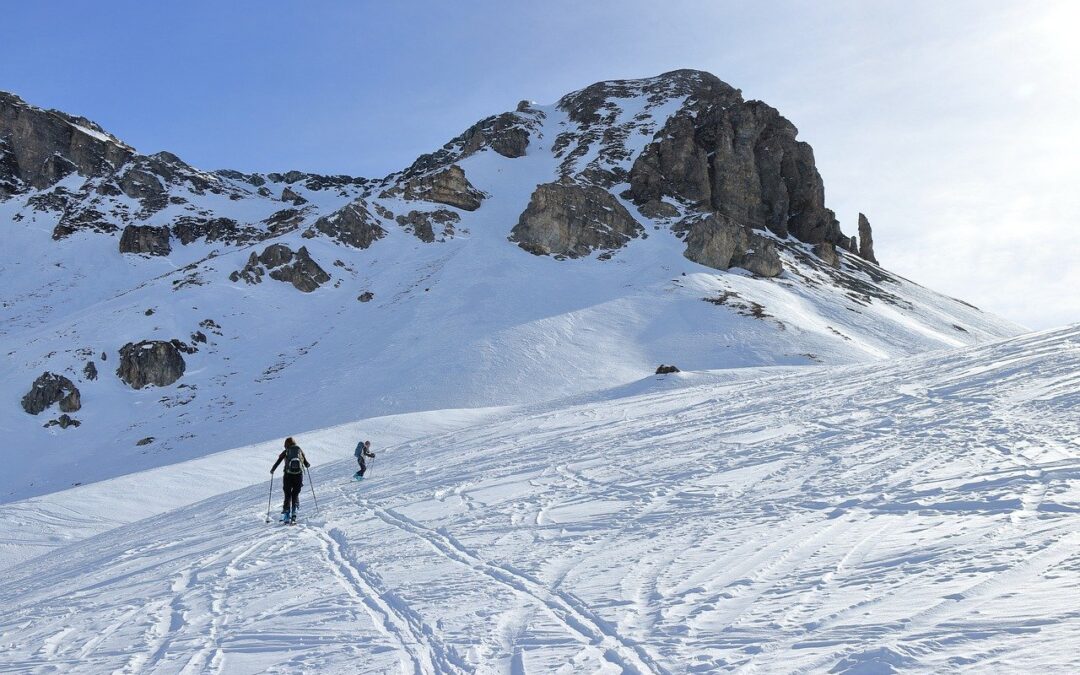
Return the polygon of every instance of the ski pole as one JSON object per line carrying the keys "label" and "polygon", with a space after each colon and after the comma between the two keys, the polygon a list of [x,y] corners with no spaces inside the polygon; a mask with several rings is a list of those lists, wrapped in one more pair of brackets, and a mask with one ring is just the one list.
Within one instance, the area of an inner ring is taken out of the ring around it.
{"label": "ski pole", "polygon": [[268,504],[266,518],[265,522],[268,523],[270,522],[270,512],[272,497],[272,490],[274,477],[272,472],[271,474],[269,487]]}
{"label": "ski pole", "polygon": [[373,470],[376,457],[374,455],[371,459],[371,466],[368,473],[373,475]]}
{"label": "ski pole", "polygon": [[309,486],[311,490],[316,511],[316,514],[319,515],[320,513],[318,505],[311,471],[305,467],[308,476],[309,482]]}

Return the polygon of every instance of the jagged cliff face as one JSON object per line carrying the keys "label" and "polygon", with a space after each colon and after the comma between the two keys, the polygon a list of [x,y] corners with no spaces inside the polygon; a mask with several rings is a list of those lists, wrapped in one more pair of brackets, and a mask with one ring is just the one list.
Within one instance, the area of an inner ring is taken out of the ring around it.
{"label": "jagged cliff face", "polygon": [[[532,197],[554,209],[555,218],[537,218],[536,209],[520,217],[532,223],[524,240],[520,228],[509,237],[534,253],[574,251],[573,258],[596,251],[608,257],[634,236],[611,236],[611,224],[575,206],[587,189],[603,189],[633,205],[640,217],[616,228],[628,232],[642,229],[641,220],[660,218],[678,235],[691,232],[686,217],[713,228],[706,238],[748,241],[752,230],[768,231],[778,238],[845,249],[874,261],[868,221],[859,221],[863,245],[842,233],[833,212],[824,206],[824,188],[809,145],[796,140],[796,127],[763,102],[743,100],[740,92],[707,73],[686,70],[642,80],[601,82],[564,97],[549,111],[523,101],[516,110],[482,120],[435,152],[421,157],[407,169],[380,180],[292,172],[262,175],[230,171],[200,172],[167,151],[143,156],[91,121],[60,112],[38,109],[9,94],[0,94],[0,199],[31,193],[28,208],[57,215],[52,237],[60,240],[82,230],[120,235],[120,252],[169,255],[174,240],[183,246],[197,240],[242,245],[277,237],[306,225],[307,236],[324,235],[360,249],[371,245],[388,226],[405,227],[430,244],[437,239],[431,221],[437,211],[442,222],[458,217],[456,212],[432,207],[438,204],[469,212],[480,208],[485,194],[470,183],[459,163],[485,150],[510,160],[523,157],[530,151],[551,154],[564,204],[553,204],[550,187]],[[721,259],[695,249],[699,236],[688,241],[687,257],[696,261]],[[452,226],[439,237],[454,236]],[[704,222],[702,213],[718,216]]]}
{"label": "jagged cliff face", "polygon": [[375,179],[291,172],[262,174],[198,170],[171,153],[142,154],[88,120],[31,106],[12,95],[0,95],[0,343],[10,367],[0,385],[0,418],[38,490],[63,477],[69,447],[121,454],[134,469],[373,414],[532,402],[635,381],[665,362],[687,371],[742,366],[856,362],[1006,336],[1014,326],[905,281],[876,266],[869,222],[861,218],[857,238],[845,236],[827,207],[812,152],[784,117],[704,72],[678,71],[653,78],[597,83],[545,106],[523,101],[515,110],[487,118],[400,171]]}
{"label": "jagged cliff face", "polygon": [[[308,203],[296,190],[330,196],[344,202],[361,194],[367,181],[345,176],[323,176],[296,172],[262,175],[227,171],[206,172],[193,168],[168,151],[144,156],[87,119],[31,106],[12,94],[0,93],[0,200],[28,196],[22,216],[43,213],[56,216],[52,236],[57,241],[84,230],[113,236],[129,227],[156,227],[157,246],[145,250],[120,243],[120,251],[167,256],[172,237],[183,246],[197,239],[242,244],[279,235],[298,226],[291,207]],[[125,232],[121,241],[147,236],[144,232]]]}

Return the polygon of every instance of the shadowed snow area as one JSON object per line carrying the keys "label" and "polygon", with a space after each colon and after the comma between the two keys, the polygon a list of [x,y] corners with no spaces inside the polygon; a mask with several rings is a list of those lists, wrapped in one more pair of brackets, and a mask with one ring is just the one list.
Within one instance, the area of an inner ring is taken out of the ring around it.
{"label": "shadowed snow area", "polygon": [[[974,347],[867,364],[686,373],[553,403],[454,416],[452,425],[378,450],[371,478],[352,483],[350,450],[363,424],[300,437],[318,464],[313,473],[319,512],[306,485],[298,527],[264,524],[267,484],[232,491],[75,541],[52,541],[53,550],[29,562],[5,552],[5,583],[0,586],[0,667],[28,672],[555,672],[744,672],[929,673],[966,669],[1002,672],[1076,672],[1080,574],[1080,420],[1080,326]],[[157,489],[180,491],[198,479],[165,468]],[[232,467],[229,451],[200,460]]]}

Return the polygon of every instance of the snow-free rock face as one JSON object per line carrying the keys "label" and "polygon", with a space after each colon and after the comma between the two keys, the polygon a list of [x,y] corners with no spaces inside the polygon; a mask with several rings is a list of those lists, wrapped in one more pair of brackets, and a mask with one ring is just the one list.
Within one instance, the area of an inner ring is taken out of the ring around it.
{"label": "snow-free rock face", "polygon": [[686,223],[680,223],[679,229],[686,232],[686,248],[684,255],[689,259],[712,268],[724,270],[734,267],[742,268],[763,277],[776,277],[784,270],[774,242],[717,214],[704,217],[693,217]]}
{"label": "snow-free rock face", "polygon": [[598,249],[611,250],[621,248],[631,239],[641,236],[643,228],[609,192],[598,187],[577,185],[565,180],[558,182],[539,185],[533,193],[528,206],[511,232],[510,239],[526,250],[537,255],[558,255],[573,258],[585,256]]}
{"label": "snow-free rock face", "polygon": [[50,372],[45,372],[35,380],[29,392],[24,395],[21,402],[23,410],[32,415],[36,415],[44,411],[54,404],[59,404],[61,412],[75,412],[81,408],[81,394],[77,387],[66,377]]}
{"label": "snow-free rock face", "polygon": [[244,268],[231,274],[230,279],[235,282],[242,280],[249,284],[260,283],[264,274],[268,274],[270,278],[292,284],[296,289],[306,293],[314,291],[332,278],[311,257],[306,247],[301,247],[296,253],[284,244],[273,244],[257,255],[252,252]]}
{"label": "snow-free rock face", "polygon": [[858,240],[859,244],[858,253],[860,257],[876,264],[878,263],[874,251],[874,247],[871,226],[865,214],[859,213],[858,218]]}
{"label": "snow-free rock face", "polygon": [[170,232],[168,228],[164,227],[130,225],[124,228],[119,245],[120,253],[130,253],[145,254],[153,256],[168,256],[171,251]]}
{"label": "snow-free rock face", "polygon": [[119,351],[120,363],[116,373],[121,380],[134,389],[140,389],[149,385],[164,387],[172,384],[182,377],[186,369],[186,364],[175,341],[148,340],[137,343],[127,343]]}
{"label": "snow-free rock face", "polygon": [[281,198],[282,201],[289,202],[296,206],[302,205],[308,202],[308,200],[296,192],[290,187],[286,186],[282,191]]}
{"label": "snow-free rock face", "polygon": [[[826,241],[848,246],[832,211],[824,207],[824,188],[809,145],[796,140],[797,129],[773,108],[759,101],[744,101],[739,91],[709,74],[696,71],[676,71],[646,82],[646,93],[670,96],[673,91],[686,97],[685,103],[667,120],[663,128],[632,163],[626,196],[641,205],[668,197],[691,208],[713,210],[738,223],[755,228],[768,229],[781,238],[791,234],[808,244]],[[608,100],[611,90],[632,86],[625,81],[592,85],[565,104],[573,105],[572,114],[582,118],[596,116]]]}
{"label": "snow-free rock face", "polygon": [[830,242],[821,242],[813,246],[811,250],[813,254],[820,258],[825,263],[834,268],[839,268],[841,263],[835,245]]}
{"label": "snow-free rock face", "polygon": [[527,101],[520,101],[515,111],[492,116],[478,122],[435,152],[422,155],[400,174],[403,178],[409,178],[445,168],[487,148],[507,158],[525,157],[533,134],[537,132],[545,117],[543,112],[536,109]]}
{"label": "snow-free rock face", "polygon": [[457,165],[452,165],[442,170],[407,180],[400,186],[388,189],[379,196],[386,197],[400,196],[408,200],[420,200],[438,203],[456,207],[466,211],[474,211],[480,207],[485,195],[474,187],[468,180],[463,169]]}
{"label": "snow-free rock face", "polygon": [[405,215],[396,217],[396,222],[424,242],[430,243],[436,240],[436,228],[440,229],[437,236],[444,237],[454,236],[454,225],[460,222],[460,217],[457,213],[444,209],[439,209],[434,211],[418,211],[414,210]]}
{"label": "snow-free rock face", "polygon": [[0,92],[0,138],[4,139],[3,159],[0,163],[0,185],[10,186],[5,192],[15,192],[10,188],[22,184],[35,189],[49,187],[66,176],[76,172],[86,176],[101,176],[110,173],[129,159],[134,153],[133,149],[107,134],[97,125],[89,120],[53,110],[44,110],[28,105],[18,97],[8,93]]}
{"label": "snow-free rock face", "polygon": [[252,227],[242,227],[236,220],[229,218],[212,218],[193,216],[183,216],[175,219],[173,225],[169,228],[184,246],[202,239],[207,243],[222,242],[234,244],[241,244],[266,238],[265,234]]}
{"label": "snow-free rock face", "polygon": [[[171,255],[164,241],[171,232],[184,247],[200,240],[238,245],[283,234],[301,225],[282,210],[282,199],[295,207],[306,206],[313,194],[324,193],[319,209],[291,211],[312,219],[329,213],[362,194],[368,180],[344,176],[323,176],[298,172],[262,175],[225,170],[210,173],[193,168],[169,151],[143,156],[88,119],[31,106],[14,95],[0,92],[0,203],[25,194],[25,207],[19,215],[50,221],[53,240],[62,241],[79,232],[112,235],[125,229],[121,250],[155,256]],[[155,230],[130,230],[128,226]]]}
{"label": "snow-free rock face", "polygon": [[386,234],[385,230],[379,225],[379,221],[371,214],[367,207],[367,203],[362,199],[358,199],[334,213],[319,219],[312,225],[313,229],[345,245],[360,249],[366,249]]}

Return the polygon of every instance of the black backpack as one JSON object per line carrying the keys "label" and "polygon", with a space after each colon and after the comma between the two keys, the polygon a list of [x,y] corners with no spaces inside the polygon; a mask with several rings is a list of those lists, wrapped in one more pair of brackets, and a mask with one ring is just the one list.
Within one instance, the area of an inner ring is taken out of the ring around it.
{"label": "black backpack", "polygon": [[285,449],[286,456],[285,463],[285,473],[294,474],[301,474],[303,470],[300,447],[296,445],[292,445]]}

